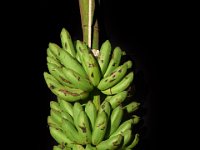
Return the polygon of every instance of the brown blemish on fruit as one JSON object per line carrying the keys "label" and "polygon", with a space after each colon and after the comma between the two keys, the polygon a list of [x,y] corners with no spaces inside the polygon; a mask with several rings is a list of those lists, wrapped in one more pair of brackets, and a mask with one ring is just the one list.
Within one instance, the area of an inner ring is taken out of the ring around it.
{"label": "brown blemish on fruit", "polygon": [[94,76],[94,74],[92,72],[91,75],[92,79]]}
{"label": "brown blemish on fruit", "polygon": [[114,81],[116,79],[113,79],[109,81],[110,83]]}
{"label": "brown blemish on fruit", "polygon": [[86,133],[86,129],[87,130],[85,126],[86,125],[82,126],[79,126],[79,128],[83,131],[81,132]]}
{"label": "brown blemish on fruit", "polygon": [[68,94],[74,96],[79,96],[79,94],[75,93],[73,93],[69,91],[63,89],[59,89],[60,93],[61,92],[66,96]]}
{"label": "brown blemish on fruit", "polygon": [[119,73],[123,72],[122,71],[122,69],[118,70]]}

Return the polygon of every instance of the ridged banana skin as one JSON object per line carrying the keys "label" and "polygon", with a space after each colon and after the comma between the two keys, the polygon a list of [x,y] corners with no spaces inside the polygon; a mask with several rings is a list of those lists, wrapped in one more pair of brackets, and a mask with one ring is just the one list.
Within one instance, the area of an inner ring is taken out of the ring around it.
{"label": "ridged banana skin", "polygon": [[110,76],[110,74],[113,70],[119,66],[121,60],[122,52],[121,48],[120,47],[116,47],[113,51],[111,58],[111,59],[104,75],[104,77],[107,77],[109,74]]}
{"label": "ridged banana skin", "polygon": [[99,84],[101,76],[100,68],[96,59],[91,51],[83,51],[82,58],[82,63],[85,70],[90,80],[94,87],[95,85],[95,87]]}
{"label": "ridged banana skin", "polygon": [[72,83],[74,86],[75,84],[75,87],[82,90],[87,91],[89,92],[93,90],[93,86],[90,82],[89,79],[87,79],[74,71],[69,68],[64,68],[63,66],[62,70],[64,74],[66,79]]}
{"label": "ridged banana skin", "polygon": [[127,91],[124,91],[120,92],[113,96],[109,99],[107,100],[110,104],[112,108],[113,109],[114,109],[122,103],[126,98],[128,94],[128,92]]}
{"label": "ridged banana skin", "polygon": [[126,130],[130,130],[132,128],[133,120],[131,119],[128,120],[122,123],[114,133],[112,133],[110,137],[113,137],[120,134],[124,134],[122,133],[126,131]]}
{"label": "ridged banana skin", "polygon": [[84,65],[82,63],[83,59],[83,57],[82,59],[84,51],[88,52],[89,51],[87,45],[83,42],[79,40],[76,41],[76,48],[77,52],[76,56],[77,54],[76,59],[77,57],[82,65]]}
{"label": "ridged banana skin", "polygon": [[50,133],[52,137],[56,140],[56,142],[62,145],[63,145],[67,144],[70,148],[70,146],[73,142],[69,139],[67,138],[65,134],[64,134],[62,130],[52,127],[49,127]]}
{"label": "ridged banana skin", "polygon": [[97,117],[97,110],[93,102],[92,101],[88,101],[85,107],[85,111],[90,121],[92,130],[94,129],[95,122]]}
{"label": "ridged banana skin", "polygon": [[81,65],[76,59],[77,58],[72,57],[67,51],[65,51],[56,44],[54,43],[49,43],[49,47],[53,54],[55,54],[58,59],[60,60],[61,64],[65,66],[67,68],[69,68],[80,74],[85,77],[87,77],[87,75],[85,71]]}
{"label": "ridged banana skin", "polygon": [[47,56],[47,63],[50,63],[55,65],[59,68],[63,67],[62,63],[61,65],[60,62],[58,60],[52,57]]}
{"label": "ridged banana skin", "polygon": [[75,57],[76,55],[75,49],[73,43],[73,42],[69,33],[65,28],[62,28],[60,35],[61,42],[62,46],[62,48],[68,52],[70,55],[71,53],[71,56]]}
{"label": "ridged banana skin", "polygon": [[56,110],[56,111],[60,111],[61,113],[61,109],[58,102],[54,101],[50,101],[50,108]]}
{"label": "ridged banana skin", "polygon": [[73,118],[73,105],[71,103],[64,100],[60,98],[58,98],[58,100],[60,107],[64,112],[69,113]]}
{"label": "ridged banana skin", "polygon": [[129,113],[131,113],[135,111],[139,108],[140,104],[140,103],[134,101],[125,106],[126,111]]}
{"label": "ridged banana skin", "polygon": [[92,139],[92,133],[90,127],[89,119],[86,113],[84,112],[86,111],[81,111],[78,116],[77,124],[79,136],[82,138],[82,142],[85,144],[91,143]]}
{"label": "ridged banana skin", "polygon": [[123,143],[122,148],[125,148],[127,145],[128,144],[130,143],[132,136],[132,130],[127,130],[125,131],[124,131],[122,135],[124,138],[123,139]]}
{"label": "ridged banana skin", "polygon": [[47,51],[47,57],[53,58],[53,59],[57,60],[56,57],[57,56],[53,53],[52,52],[48,46]]}
{"label": "ridged banana skin", "polygon": [[99,110],[100,104],[101,106],[100,102],[100,98],[101,98],[99,94],[95,95],[93,97],[93,102],[97,110]]}
{"label": "ridged banana skin", "polygon": [[112,87],[106,90],[102,91],[101,92],[107,95],[112,95],[116,94],[125,90],[129,87],[132,82],[134,77],[134,73],[132,72],[131,72],[125,76],[121,81]]}
{"label": "ridged banana skin", "polygon": [[108,66],[110,60],[111,50],[111,44],[109,40],[106,40],[101,46],[99,55],[98,56],[98,61],[101,71],[102,75],[104,75],[104,73],[105,73]]}
{"label": "ridged banana skin", "polygon": [[128,68],[127,69],[127,64],[124,64],[118,67],[113,71],[112,70],[111,74],[101,80],[97,87],[98,87],[98,89],[102,91],[103,90],[105,90],[109,88],[114,86],[116,84],[124,77],[126,73]]}
{"label": "ridged banana skin", "polygon": [[99,144],[104,138],[104,137],[106,133],[108,122],[108,118],[105,112],[104,111],[100,113],[98,113],[97,118],[96,120],[94,129],[92,133],[92,144],[95,145]]}
{"label": "ridged banana skin", "polygon": [[101,104],[99,111],[99,113],[103,112],[103,110],[106,114],[108,118],[109,119],[111,112],[111,106],[109,102],[105,101]]}
{"label": "ridged banana skin", "polygon": [[121,105],[117,107],[112,111],[110,118],[110,127],[109,136],[113,134],[118,128],[122,120],[124,112]]}
{"label": "ridged banana skin", "polygon": [[56,87],[62,87],[62,85],[50,74],[46,72],[43,73],[43,74],[45,81],[47,85],[50,90],[54,89]]}
{"label": "ridged banana skin", "polygon": [[134,139],[130,145],[126,147],[127,150],[130,149],[134,148],[139,142],[139,134],[138,133],[136,134],[135,135]]}
{"label": "ridged banana skin", "polygon": [[60,68],[54,64],[50,63],[47,63],[47,65],[48,69],[52,76],[54,76],[55,79],[58,80],[60,84],[66,86],[71,87],[75,87],[75,85],[73,85],[71,81],[66,78],[62,70],[62,68]]}
{"label": "ridged banana skin", "polygon": [[53,116],[48,116],[47,118],[47,122],[48,126],[52,126],[59,129],[63,129],[59,126],[61,125],[57,123],[54,118],[51,117]]}
{"label": "ridged banana skin", "polygon": [[87,144],[85,150],[96,150],[96,147],[94,147],[90,144]]}
{"label": "ridged banana skin", "polygon": [[72,150],[85,150],[83,146],[78,144],[73,144]]}
{"label": "ridged banana skin", "polygon": [[119,149],[121,146],[123,141],[123,137],[120,133],[119,135],[112,137],[104,141],[103,141],[96,146],[97,148],[97,150],[112,150]]}
{"label": "ridged banana skin", "polygon": [[75,143],[82,144],[82,140],[78,133],[78,132],[75,126],[70,121],[63,119],[62,122],[62,128],[64,132],[67,137],[68,138]]}
{"label": "ridged banana skin", "polygon": [[84,110],[82,106],[79,102],[75,102],[73,108],[73,113],[74,123],[77,129],[78,127],[78,122],[77,124],[78,120],[78,116],[81,111]]}
{"label": "ridged banana skin", "polygon": [[64,119],[68,120],[69,122],[74,123],[74,121],[72,117],[69,113],[62,111],[61,113],[61,117]]}
{"label": "ridged banana skin", "polygon": [[50,115],[55,122],[59,125],[61,125],[62,121],[62,119],[61,112],[57,111],[53,109],[50,110]]}

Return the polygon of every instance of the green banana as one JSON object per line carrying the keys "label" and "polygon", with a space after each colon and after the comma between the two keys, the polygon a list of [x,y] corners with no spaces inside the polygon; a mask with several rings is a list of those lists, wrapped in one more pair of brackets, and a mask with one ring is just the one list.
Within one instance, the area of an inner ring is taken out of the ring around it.
{"label": "green banana", "polygon": [[72,117],[69,113],[62,111],[61,113],[61,117],[67,120],[72,123],[74,123],[74,121]]}
{"label": "green banana", "polygon": [[133,123],[133,119],[130,119],[122,123],[114,133],[112,133],[110,137],[117,136],[115,135],[123,134],[124,131],[132,129],[131,128]]}
{"label": "green banana", "polygon": [[94,86],[96,87],[99,83],[101,76],[100,68],[99,67],[98,63],[96,59],[91,51],[83,51],[82,56],[82,61],[83,67],[85,70],[90,80],[93,85]]}
{"label": "green banana", "polygon": [[56,110],[57,111],[61,111],[61,109],[58,102],[54,101],[50,101],[50,108]]}
{"label": "green banana", "polygon": [[60,98],[58,98],[58,101],[60,105],[60,108],[65,112],[69,114],[73,117],[73,105],[70,103]]}
{"label": "green banana", "polygon": [[94,96],[93,94],[93,102],[97,110],[99,109],[100,105],[100,95],[99,94],[95,94]]}
{"label": "green banana", "polygon": [[62,128],[64,132],[66,137],[70,139],[72,142],[82,144],[82,140],[78,133],[78,132],[75,126],[73,125],[75,124],[73,124],[69,121],[65,119],[63,119],[62,122]]}
{"label": "green banana", "polygon": [[122,52],[121,48],[120,47],[116,47],[113,51],[111,58],[111,59],[104,75],[104,77],[109,76],[107,75],[111,75],[110,74],[113,70],[119,66],[121,60]]}
{"label": "green banana", "polygon": [[88,52],[88,48],[86,44],[83,42],[79,40],[77,40],[76,43],[76,49],[77,51],[76,58],[78,58],[80,63],[83,65],[82,63],[83,59],[82,56],[83,58],[82,54],[83,56],[84,51]]}
{"label": "green banana", "polygon": [[101,104],[99,111],[99,113],[103,112],[103,110],[106,114],[108,118],[109,119],[111,111],[111,106],[109,102],[105,101]]}
{"label": "green banana", "polygon": [[130,113],[134,112],[135,111],[139,108],[140,104],[140,103],[134,101],[130,103],[123,108],[126,109],[127,112]]}
{"label": "green banana", "polygon": [[87,144],[85,150],[96,150],[96,147],[94,147],[90,144]]}
{"label": "green banana", "polygon": [[123,138],[124,136],[123,141],[124,139],[123,143],[122,148],[125,148],[126,145],[129,144],[130,140],[131,142],[132,134],[132,130],[129,129],[129,130],[124,131],[122,134]]}
{"label": "green banana", "polygon": [[94,128],[93,132],[92,133],[92,144],[95,145],[99,144],[103,139],[105,135],[108,123],[108,118],[105,112],[104,111],[100,113],[98,113]]}
{"label": "green banana", "polygon": [[101,71],[102,75],[104,75],[104,73],[105,73],[108,66],[109,61],[111,53],[111,42],[110,44],[109,40],[105,40],[107,41],[103,42],[102,46],[101,46],[99,55],[98,56],[98,61]]}
{"label": "green banana", "polygon": [[119,149],[119,147],[121,147],[123,141],[123,137],[120,133],[119,135],[117,135],[108,139],[104,141],[103,141],[96,146],[97,148],[97,150],[112,150]]}
{"label": "green banana", "polygon": [[85,150],[83,146],[78,144],[73,144],[72,150]]}
{"label": "green banana", "polygon": [[118,67],[111,72],[111,74],[101,80],[97,87],[98,87],[98,89],[102,91],[114,86],[115,85],[124,77],[127,71],[128,67],[127,63],[124,63],[124,64]]}
{"label": "green banana", "polygon": [[91,128],[94,129],[95,122],[97,117],[97,110],[93,102],[92,101],[88,101],[85,107],[85,111],[89,119],[91,124]]}
{"label": "green banana", "polygon": [[61,87],[62,85],[50,74],[46,72],[44,72],[43,75],[47,85],[50,90],[51,90],[57,87]]}
{"label": "green banana", "polygon": [[140,120],[140,117],[136,115],[131,116],[134,118],[132,118],[133,120],[133,125],[138,124]]}
{"label": "green banana", "polygon": [[121,92],[120,92],[113,96],[109,99],[107,100],[110,104],[112,108],[113,109],[120,105],[126,98],[128,94],[128,92],[127,91],[123,91]]}
{"label": "green banana", "polygon": [[89,120],[87,114],[86,115],[85,111],[81,111],[78,116],[77,121],[77,127],[79,135],[82,139],[82,141],[84,144],[91,143],[92,138],[92,134],[91,132]]}
{"label": "green banana", "polygon": [[56,57],[56,55],[52,53],[52,52],[48,46],[47,51],[47,57],[54,58],[52,59],[57,60]]}
{"label": "green banana", "polygon": [[71,69],[69,68],[64,68],[63,66],[62,70],[64,74],[66,79],[68,79],[68,81],[69,81],[74,85],[75,85],[76,88],[86,91],[90,91],[89,92],[93,90],[93,86],[90,82],[88,78],[87,80],[84,76],[83,78],[82,76]]}
{"label": "green banana", "polygon": [[65,134],[64,134],[62,130],[55,128],[50,126],[49,128],[51,136],[56,140],[56,142],[62,145],[66,145],[65,144],[69,146],[73,143],[70,139],[67,138]]}
{"label": "green banana", "polygon": [[129,73],[129,74],[124,77],[121,81],[112,87],[106,90],[102,91],[101,92],[107,95],[112,95],[123,91],[127,89],[132,82],[134,77],[134,73],[132,72]]}
{"label": "green banana", "polygon": [[53,109],[50,110],[50,115],[55,122],[59,125],[62,123],[62,119],[61,112],[57,111]]}
{"label": "green banana", "polygon": [[139,140],[139,134],[138,133],[136,134],[135,135],[134,139],[130,145],[125,148],[129,149],[132,149],[133,148],[138,144]]}
{"label": "green banana", "polygon": [[61,64],[65,66],[67,68],[69,68],[80,74],[85,77],[87,77],[87,75],[85,71],[81,65],[76,59],[77,58],[72,57],[67,51],[65,51],[56,44],[54,43],[49,43],[49,47],[53,54],[55,54],[58,59],[60,60]]}
{"label": "green banana", "polygon": [[75,102],[73,108],[73,113],[74,123],[77,129],[78,127],[78,122],[77,124],[78,120],[78,116],[79,114],[83,109],[82,105],[78,102]]}
{"label": "green banana", "polygon": [[54,118],[51,117],[53,116],[48,116],[47,118],[47,122],[48,126],[52,126],[56,128],[61,129],[60,124],[57,123]]}
{"label": "green banana", "polygon": [[118,128],[122,120],[124,112],[123,114],[123,111],[122,106],[120,105],[114,109],[111,114],[110,121],[110,127],[109,136],[115,132]]}
{"label": "green banana", "polygon": [[61,65],[59,61],[52,57],[47,56],[47,63],[50,63],[55,65],[59,68],[63,67],[62,63]]}
{"label": "green banana", "polygon": [[51,63],[47,63],[47,65],[48,69],[52,76],[55,76],[53,77],[61,83],[59,84],[70,87],[74,87],[76,86],[72,84],[71,81],[66,78],[62,70],[62,66],[60,69],[57,65]]}
{"label": "green banana", "polygon": [[73,42],[69,33],[64,27],[61,31],[60,36],[61,40],[62,48],[68,52],[70,55],[71,53],[71,56],[75,57],[76,55],[76,53],[74,47]]}
{"label": "green banana", "polygon": [[53,150],[63,150],[63,149],[60,145],[58,146],[53,146]]}

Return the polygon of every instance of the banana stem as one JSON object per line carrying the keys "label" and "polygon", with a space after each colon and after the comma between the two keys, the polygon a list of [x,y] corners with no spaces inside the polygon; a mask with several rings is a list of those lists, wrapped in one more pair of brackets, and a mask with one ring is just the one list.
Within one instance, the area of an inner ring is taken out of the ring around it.
{"label": "banana stem", "polygon": [[[83,41],[88,44],[89,47],[93,49],[98,49],[99,47],[99,34],[97,18],[95,17],[94,19],[95,4],[95,0],[79,0],[80,13],[81,17],[82,31],[83,37]],[[87,32],[90,31],[92,32]]]}

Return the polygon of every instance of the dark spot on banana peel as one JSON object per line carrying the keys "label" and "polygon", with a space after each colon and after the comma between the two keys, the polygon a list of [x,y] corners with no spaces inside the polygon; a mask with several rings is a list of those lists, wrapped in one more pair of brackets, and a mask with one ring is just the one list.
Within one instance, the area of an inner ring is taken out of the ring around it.
{"label": "dark spot on banana peel", "polygon": [[79,96],[79,94],[75,93],[73,93],[69,91],[62,89],[58,90],[61,92],[66,96],[68,94],[74,96]]}
{"label": "dark spot on banana peel", "polygon": [[86,133],[86,129],[87,130],[85,126],[79,126],[79,128],[83,131],[81,132]]}
{"label": "dark spot on banana peel", "polygon": [[54,89],[56,87],[52,85],[49,86],[50,89]]}
{"label": "dark spot on banana peel", "polygon": [[88,67],[90,68],[95,67],[95,66],[96,65],[89,63]]}
{"label": "dark spot on banana peel", "polygon": [[122,71],[122,69],[118,70],[119,73],[123,72]]}
{"label": "dark spot on banana peel", "polygon": [[107,79],[104,81],[107,82],[109,80]]}
{"label": "dark spot on banana peel", "polygon": [[80,81],[80,77],[76,78],[79,80],[77,81]]}
{"label": "dark spot on banana peel", "polygon": [[113,63],[112,67],[113,65],[113,68],[116,64],[117,63]]}
{"label": "dark spot on banana peel", "polygon": [[105,60],[101,60],[101,63],[105,62],[103,61]]}
{"label": "dark spot on banana peel", "polygon": [[92,72],[91,75],[92,79],[94,76],[94,74]]}
{"label": "dark spot on banana peel", "polygon": [[114,81],[116,79],[113,79],[109,81],[110,83]]}
{"label": "dark spot on banana peel", "polygon": [[71,82],[60,76],[58,77],[62,78],[60,79],[66,83],[73,84]]}
{"label": "dark spot on banana peel", "polygon": [[113,73],[112,78],[115,78],[116,74],[114,74]]}
{"label": "dark spot on banana peel", "polygon": [[114,141],[112,144],[115,146],[118,146],[119,144],[119,142],[118,141]]}

